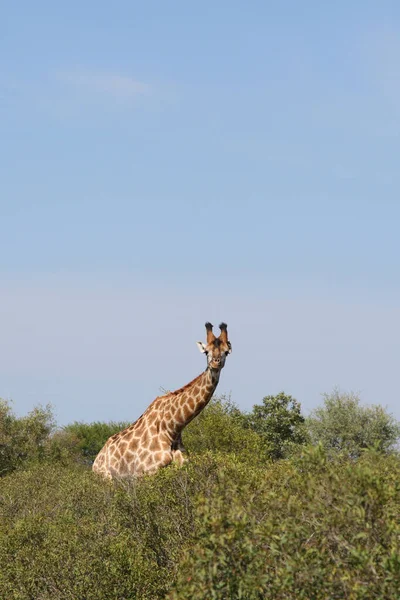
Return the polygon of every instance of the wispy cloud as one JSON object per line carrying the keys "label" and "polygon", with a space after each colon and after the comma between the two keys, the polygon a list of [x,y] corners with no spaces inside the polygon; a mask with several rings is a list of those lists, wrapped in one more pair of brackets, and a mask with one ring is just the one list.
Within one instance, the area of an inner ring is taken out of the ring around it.
{"label": "wispy cloud", "polygon": [[118,100],[130,100],[150,92],[150,86],[146,83],[129,76],[112,73],[91,72],[79,71],[59,71],[56,75],[58,81],[69,86],[82,89],[88,92],[110,96]]}

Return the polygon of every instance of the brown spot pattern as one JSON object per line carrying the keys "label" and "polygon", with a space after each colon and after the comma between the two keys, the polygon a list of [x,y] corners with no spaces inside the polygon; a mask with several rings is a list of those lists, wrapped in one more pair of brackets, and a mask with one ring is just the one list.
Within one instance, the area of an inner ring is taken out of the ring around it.
{"label": "brown spot pattern", "polygon": [[[123,431],[110,437],[96,458],[93,469],[101,472],[108,477],[131,474],[138,475],[146,471],[153,472],[161,466],[169,464],[173,457],[171,444],[176,443],[181,430],[204,408],[210,398],[218,380],[210,371],[206,371],[184,387],[155,400],[137,421]],[[181,455],[180,462],[184,461]]]}
{"label": "brown spot pattern", "polygon": [[157,438],[153,438],[150,444],[149,449],[149,450],[154,452],[161,449],[161,443],[159,439]]}

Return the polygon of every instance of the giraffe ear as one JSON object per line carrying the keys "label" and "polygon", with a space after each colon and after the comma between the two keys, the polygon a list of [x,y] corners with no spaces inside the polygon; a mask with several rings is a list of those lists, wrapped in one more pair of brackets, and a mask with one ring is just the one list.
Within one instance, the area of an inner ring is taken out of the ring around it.
{"label": "giraffe ear", "polygon": [[202,342],[197,342],[197,345],[201,353],[205,353],[206,351],[206,345]]}

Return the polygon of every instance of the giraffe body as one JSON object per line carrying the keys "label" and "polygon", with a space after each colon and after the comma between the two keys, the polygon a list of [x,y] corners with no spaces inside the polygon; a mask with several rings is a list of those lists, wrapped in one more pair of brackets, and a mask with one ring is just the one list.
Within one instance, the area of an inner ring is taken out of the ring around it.
{"label": "giraffe body", "polygon": [[218,384],[220,372],[224,365],[226,356],[231,352],[231,345],[228,341],[226,325],[221,323],[221,335],[217,339],[212,332],[212,326],[207,322],[207,344],[198,343],[200,350],[207,355],[207,369],[187,385],[177,390],[155,399],[146,410],[132,425],[109,438],[95,459],[92,470],[109,479],[137,476],[147,473],[154,473],[160,468],[169,465],[172,461],[182,464],[185,459],[183,455],[184,449],[181,436],[183,428],[194,419],[209,402]]}

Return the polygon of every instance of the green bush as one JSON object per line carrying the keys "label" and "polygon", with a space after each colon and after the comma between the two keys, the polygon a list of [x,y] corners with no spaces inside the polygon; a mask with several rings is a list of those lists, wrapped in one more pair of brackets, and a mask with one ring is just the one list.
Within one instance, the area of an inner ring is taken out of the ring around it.
{"label": "green bush", "polygon": [[[334,404],[343,438],[352,444],[337,446],[328,443],[331,429],[314,429],[313,446],[304,446],[300,408],[289,396],[268,397],[252,414],[253,424],[226,398],[214,399],[183,433],[191,458],[181,469],[174,464],[150,477],[111,483],[92,473],[88,464],[110,435],[124,427],[125,423],[75,423],[55,432],[50,408],[36,410],[19,420],[6,402],[0,405],[1,459],[5,474],[0,483],[0,600],[188,600],[225,600],[386,599],[400,598],[400,457],[392,449],[396,422],[389,420],[394,429],[378,427],[373,419],[361,421],[369,431],[386,432],[385,443],[367,451],[370,438],[354,437],[349,415],[364,415],[357,402]],[[298,449],[288,458],[272,461],[278,451],[289,455],[288,447]]]}
{"label": "green bush", "polygon": [[211,495],[197,503],[196,520],[197,526],[192,545],[186,552],[170,600],[229,600],[243,599],[252,600],[366,599],[400,598],[400,463],[397,457],[385,458],[374,453],[365,454],[359,463],[327,460],[321,447],[307,449],[300,462],[280,461],[266,471],[257,489],[226,477],[215,486]]}
{"label": "green bush", "polygon": [[75,468],[46,465],[24,472],[17,472],[3,481],[0,499],[1,522],[0,537],[0,597],[9,599],[100,600],[107,598],[156,598],[160,588],[158,579],[163,569],[158,567],[155,557],[148,547],[144,547],[135,534],[136,520],[131,510],[124,506],[124,498],[110,486],[90,473]]}
{"label": "green bush", "polygon": [[291,454],[298,446],[306,443],[308,439],[307,433],[304,424],[305,420],[301,413],[301,404],[291,396],[281,392],[275,396],[267,396],[263,398],[262,404],[253,406],[252,412],[242,415],[241,419],[244,426],[252,430],[258,434],[263,438],[268,449],[268,455],[271,459],[275,460],[283,458]]}
{"label": "green bush", "polygon": [[78,453],[84,458],[87,463],[92,463],[99,452],[109,437],[126,428],[131,423],[125,422],[110,422],[106,423],[102,422],[85,423],[76,421],[64,427],[58,434],[58,439],[60,444],[74,449],[73,452]]}
{"label": "green bush", "polygon": [[6,474],[35,462],[61,462],[65,463],[73,461],[90,465],[108,438],[115,433],[125,428],[129,424],[124,422],[111,422],[107,423],[95,422],[90,424],[75,422],[62,428],[57,428],[55,422],[51,406],[37,406],[27,416],[17,417],[13,411],[10,403],[0,399],[0,477]]}
{"label": "green bush", "polygon": [[194,498],[209,496],[219,481],[221,469],[234,481],[247,481],[249,485],[256,486],[257,471],[224,455],[205,453],[201,459],[194,460],[184,468],[172,467],[136,481],[127,481],[116,484],[110,483],[79,466],[49,464],[32,466],[30,470],[18,471],[3,479],[0,494],[0,597],[9,600],[56,600],[155,599],[164,597],[176,578],[183,550],[189,546],[197,524],[194,519]]}
{"label": "green bush", "polygon": [[398,598],[400,591],[400,458],[368,451],[357,461],[342,457],[328,460],[322,446],[305,448],[301,456],[264,465],[242,461],[239,454],[212,451],[194,457],[182,468],[173,466],[135,481],[109,483],[82,467],[71,465],[40,464],[3,478],[0,495],[0,597],[9,600],[133,600],[240,599],[294,600],[337,598],[367,599]]}
{"label": "green bush", "polygon": [[212,399],[206,408],[185,429],[183,433],[183,442],[190,456],[208,452],[232,453],[240,456],[241,460],[252,463],[267,460],[268,447],[265,440],[255,432],[244,427],[242,414],[228,397],[223,396]]}
{"label": "green bush", "polygon": [[306,424],[311,442],[315,444],[321,443],[329,454],[341,452],[353,457],[358,457],[363,450],[372,447],[378,448],[381,452],[386,453],[393,451],[400,435],[400,427],[395,418],[391,415],[380,405],[365,406],[361,405],[359,397],[354,394],[342,393],[336,390],[331,394],[324,395],[324,405],[315,409],[308,418]]}
{"label": "green bush", "polygon": [[49,446],[48,448],[49,437],[51,433],[55,428],[55,423],[50,405],[43,407],[35,407],[26,417],[17,417],[13,411],[10,403],[4,400],[0,399],[0,476],[3,476],[28,463],[43,460],[48,454]]}

